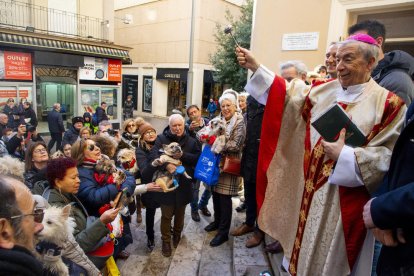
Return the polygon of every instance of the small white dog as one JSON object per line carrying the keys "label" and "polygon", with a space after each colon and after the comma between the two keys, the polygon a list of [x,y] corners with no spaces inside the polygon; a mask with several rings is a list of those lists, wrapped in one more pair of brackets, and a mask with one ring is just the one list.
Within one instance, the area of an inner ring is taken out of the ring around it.
{"label": "small white dog", "polygon": [[215,136],[216,138],[213,144],[212,143],[211,151],[217,154],[221,153],[225,145],[226,141],[225,132],[226,134],[226,125],[223,119],[216,117],[209,122],[210,130],[208,134],[210,137]]}
{"label": "small white dog", "polygon": [[38,257],[42,262],[45,269],[55,274],[64,276],[69,275],[69,270],[62,260],[62,251],[68,236],[73,234],[74,227],[76,226],[74,219],[69,216],[71,208],[71,205],[66,205],[64,208],[52,207],[45,209],[44,217],[42,223],[44,227],[42,231],[39,234],[39,242],[36,248],[38,255]]}

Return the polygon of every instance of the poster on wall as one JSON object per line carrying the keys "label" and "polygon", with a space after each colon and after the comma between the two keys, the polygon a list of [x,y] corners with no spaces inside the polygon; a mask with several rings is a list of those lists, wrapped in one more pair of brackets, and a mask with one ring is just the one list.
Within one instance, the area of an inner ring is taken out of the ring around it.
{"label": "poster on wall", "polygon": [[92,57],[84,57],[84,67],[81,67],[79,71],[80,76],[80,80],[87,80],[108,81],[112,81],[121,82],[122,76],[122,61],[120,60],[109,59]]}
{"label": "poster on wall", "polygon": [[138,89],[138,75],[123,75],[122,78],[122,100],[123,106],[128,96],[132,96],[132,100],[134,103],[134,109],[137,110],[138,100],[137,101]]}
{"label": "poster on wall", "polygon": [[0,79],[5,80],[32,80],[32,58],[30,53],[15,52],[5,51],[0,51]]}
{"label": "poster on wall", "polygon": [[143,103],[142,108],[144,112],[152,112],[152,87],[153,81],[151,76],[144,76],[143,79]]}

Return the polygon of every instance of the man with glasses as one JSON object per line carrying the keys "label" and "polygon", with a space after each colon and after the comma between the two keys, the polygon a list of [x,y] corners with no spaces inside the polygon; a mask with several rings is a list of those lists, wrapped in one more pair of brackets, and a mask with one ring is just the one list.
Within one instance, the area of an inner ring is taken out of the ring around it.
{"label": "man with glasses", "polygon": [[23,183],[10,177],[0,176],[0,193],[3,197],[0,201],[0,266],[2,275],[42,275],[42,265],[35,258],[32,254],[35,244],[35,236],[41,232],[43,228],[41,222],[43,218],[43,210],[39,209],[35,209],[35,203],[29,190]]}
{"label": "man with glasses", "polygon": [[[209,199],[211,198],[211,191],[206,188],[203,193],[199,203],[199,197],[200,181],[194,179],[192,188],[193,194],[193,198],[191,204],[191,216],[194,221],[199,222],[200,218],[198,211],[199,209],[204,216],[210,217],[211,214],[207,207]],[[197,132],[201,130],[205,126],[210,122],[207,118],[201,116],[201,111],[197,105],[192,105],[187,108],[187,114],[189,118],[186,123],[186,127],[188,128],[190,136],[194,137],[198,141],[196,137]]]}

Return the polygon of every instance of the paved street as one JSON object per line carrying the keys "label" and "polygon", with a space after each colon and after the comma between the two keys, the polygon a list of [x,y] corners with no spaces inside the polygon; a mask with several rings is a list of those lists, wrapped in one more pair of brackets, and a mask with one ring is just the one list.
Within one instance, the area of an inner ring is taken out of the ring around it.
{"label": "paved street", "polygon": [[[132,254],[126,261],[120,260],[117,263],[122,275],[146,275],[150,276],[169,275],[189,275],[187,276],[200,275],[204,276],[213,275],[259,275],[260,271],[270,270],[266,256],[263,251],[263,244],[257,248],[248,249],[243,245],[249,235],[238,237],[229,236],[229,241],[218,247],[214,248],[209,246],[209,242],[214,236],[216,232],[208,233],[202,229],[212,221],[212,217],[203,217],[200,212],[201,222],[194,222],[191,218],[191,210],[189,204],[186,210],[185,223],[182,238],[177,248],[173,252],[172,256],[168,258],[162,256],[161,250],[160,223],[161,214],[160,209],[157,210],[155,222],[155,247],[152,253],[147,251],[146,246],[145,221],[145,210],[143,210],[143,222],[139,225],[136,224],[134,214],[131,225],[134,242],[126,249]],[[238,213],[233,210],[233,219],[232,226],[241,224],[244,219],[245,213]],[[233,209],[239,205],[239,198],[233,198]],[[210,200],[208,208],[212,211],[212,200]]]}

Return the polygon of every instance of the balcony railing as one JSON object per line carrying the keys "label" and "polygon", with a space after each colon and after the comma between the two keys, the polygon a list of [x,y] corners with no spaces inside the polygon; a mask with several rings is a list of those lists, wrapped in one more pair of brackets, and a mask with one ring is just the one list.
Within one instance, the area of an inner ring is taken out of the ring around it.
{"label": "balcony railing", "polygon": [[32,32],[55,35],[74,38],[79,38],[98,41],[108,41],[108,21],[101,19],[64,11],[11,0],[0,0],[0,27],[16,29]]}

